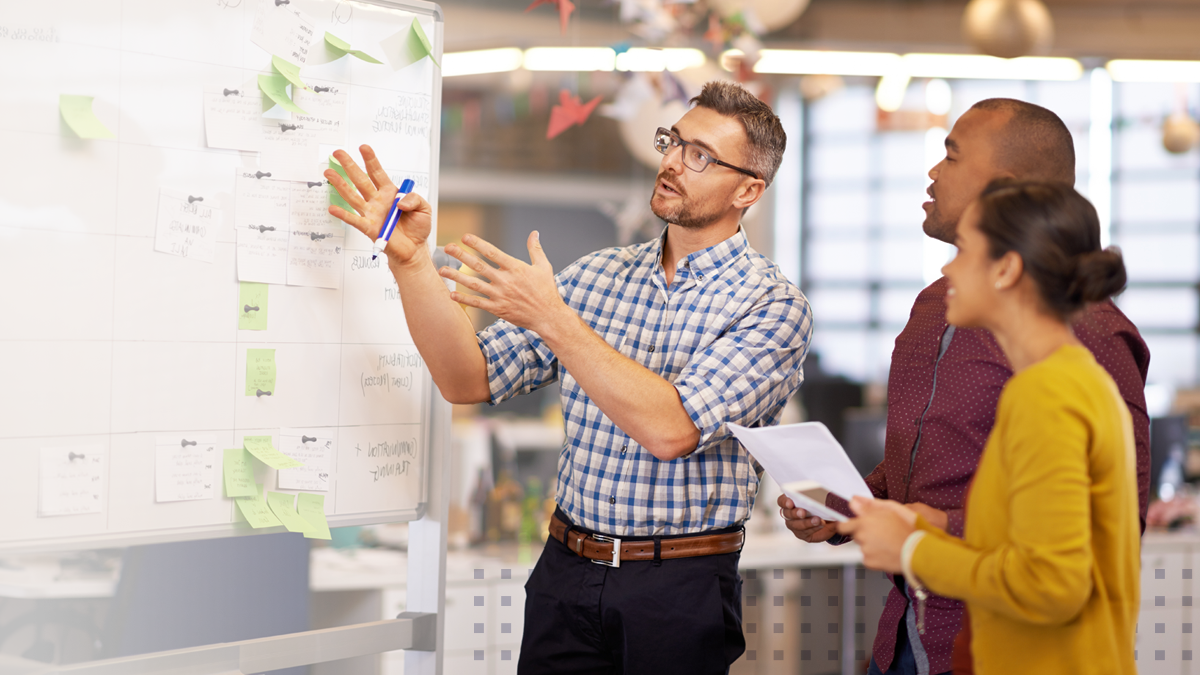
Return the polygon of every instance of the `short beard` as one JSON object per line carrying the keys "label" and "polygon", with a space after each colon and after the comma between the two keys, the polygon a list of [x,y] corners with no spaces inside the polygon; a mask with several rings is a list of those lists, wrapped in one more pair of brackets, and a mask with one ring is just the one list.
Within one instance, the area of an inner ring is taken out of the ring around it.
{"label": "short beard", "polygon": [[670,224],[676,225],[684,229],[695,230],[705,228],[720,219],[723,214],[715,210],[699,212],[695,210],[694,204],[690,203],[687,197],[681,196],[681,203],[672,209],[657,206],[655,202],[656,195],[652,195],[650,202],[651,209],[655,216]]}
{"label": "short beard", "polygon": [[946,219],[938,212],[936,201],[934,206],[923,222],[923,230],[926,235],[937,240],[950,244],[953,244],[956,234],[956,230],[957,222],[946,222]]}

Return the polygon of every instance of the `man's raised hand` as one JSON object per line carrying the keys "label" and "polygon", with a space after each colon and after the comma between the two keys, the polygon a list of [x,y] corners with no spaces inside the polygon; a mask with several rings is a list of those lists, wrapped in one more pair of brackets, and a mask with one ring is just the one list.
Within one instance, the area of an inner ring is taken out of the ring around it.
{"label": "man's raised hand", "polygon": [[[334,170],[328,169],[323,173],[341,196],[355,211],[351,212],[335,205],[329,206],[329,213],[357,229],[373,241],[377,238],[391,209],[397,190],[370,146],[362,145],[360,151],[366,171],[359,167],[347,152],[338,149],[333,155],[341,164],[353,185],[349,184]],[[391,263],[408,263],[418,251],[425,250],[431,229],[431,206],[416,193],[410,193],[400,201],[399,207],[403,211],[389,240],[385,252]]]}

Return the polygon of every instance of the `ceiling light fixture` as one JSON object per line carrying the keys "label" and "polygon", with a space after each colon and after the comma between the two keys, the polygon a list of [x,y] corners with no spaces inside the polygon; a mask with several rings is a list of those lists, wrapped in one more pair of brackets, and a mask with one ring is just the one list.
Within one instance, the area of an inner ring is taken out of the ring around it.
{"label": "ceiling light fixture", "polygon": [[1106,67],[1113,81],[1122,82],[1196,83],[1200,81],[1200,61],[1136,60],[1122,60],[1109,61]]}
{"label": "ceiling light fixture", "polygon": [[515,47],[446,53],[443,55],[442,70],[442,77],[448,77],[505,72],[513,71],[521,67],[524,55],[521,49]]}
{"label": "ceiling light fixture", "polygon": [[[762,49],[754,69],[757,73],[895,77],[903,73],[915,78],[1046,80],[1070,81],[1079,79],[1084,72],[1078,60],[1067,58],[1031,57],[1008,59],[980,55],[958,54],[911,54],[901,55],[892,53]],[[741,55],[734,50],[729,50],[722,55],[722,66],[731,69],[730,60]]]}

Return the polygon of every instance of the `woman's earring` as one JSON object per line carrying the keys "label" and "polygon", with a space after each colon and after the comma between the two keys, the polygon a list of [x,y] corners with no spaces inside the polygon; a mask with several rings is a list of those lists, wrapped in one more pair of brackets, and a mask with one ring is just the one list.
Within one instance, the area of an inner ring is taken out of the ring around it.
{"label": "woman's earring", "polygon": [[1002,287],[1002,283],[999,281],[998,280],[995,284],[995,288],[999,291]]}

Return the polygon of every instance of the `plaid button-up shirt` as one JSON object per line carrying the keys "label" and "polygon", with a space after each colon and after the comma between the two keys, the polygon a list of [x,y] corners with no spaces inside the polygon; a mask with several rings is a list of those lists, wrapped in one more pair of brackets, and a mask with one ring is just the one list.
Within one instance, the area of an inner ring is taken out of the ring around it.
{"label": "plaid button-up shirt", "polygon": [[499,320],[477,335],[486,359],[493,403],[560,381],[566,438],[559,460],[556,500],[577,526],[623,538],[693,533],[737,525],[748,519],[756,495],[761,469],[728,431],[727,422],[751,426],[777,424],[785,403],[798,389],[812,328],[810,307],[799,289],[787,280],[776,265],[750,247],[741,229],[733,237],[681,260],[669,288],[660,262],[665,234],[645,244],[599,251],[577,261],[556,275],[563,300],[615,349],[673,384],[701,435],[695,452],[670,462],[656,459],[606,417],[536,333]]}

